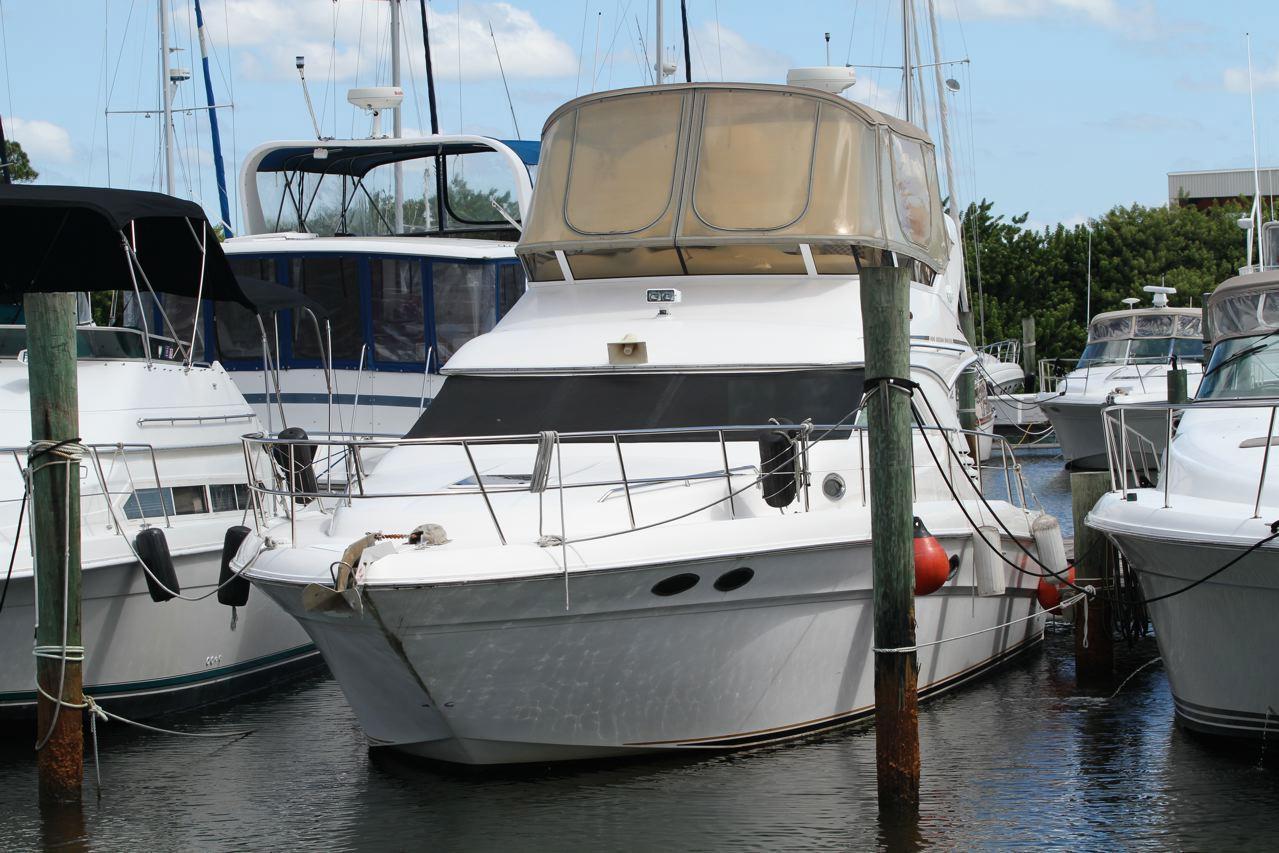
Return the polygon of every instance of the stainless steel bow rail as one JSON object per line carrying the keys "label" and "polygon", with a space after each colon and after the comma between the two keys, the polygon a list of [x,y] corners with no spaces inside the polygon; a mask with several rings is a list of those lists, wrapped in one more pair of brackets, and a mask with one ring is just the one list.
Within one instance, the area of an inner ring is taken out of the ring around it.
{"label": "stainless steel bow rail", "polygon": [[[362,439],[349,437],[283,439],[257,434],[242,437],[253,512],[259,528],[287,517],[291,539],[295,540],[298,509],[312,503],[322,511],[368,499],[479,496],[501,544],[508,544],[493,498],[496,494],[537,493],[540,502],[545,492],[589,488],[606,489],[599,502],[623,495],[631,531],[655,525],[636,525],[633,493],[653,485],[723,481],[726,493],[696,512],[680,514],[679,519],[726,502],[730,517],[737,518],[738,508],[733,497],[761,483],[763,475],[758,465],[730,465],[728,444],[753,443],[759,435],[780,430],[792,435],[796,466],[796,493],[802,512],[811,511],[812,471],[809,458],[813,445],[856,443],[861,506],[868,505],[867,428],[864,424],[784,425],[772,424],[480,436]],[[410,491],[374,491],[362,456],[404,447],[460,447],[470,476],[441,488]],[[714,467],[661,476],[639,477],[628,474],[624,446],[681,440],[711,444],[718,452]],[[611,446],[620,477],[612,479],[567,482],[549,477],[553,457],[558,461],[564,445]],[[914,425],[913,432],[928,430],[943,434],[962,454],[967,452],[969,436],[994,439],[1001,448],[1000,461],[1008,502],[1024,509],[1028,507],[1024,480],[1010,444],[1003,437],[979,431],[929,425]],[[527,474],[482,475],[472,448],[497,445],[532,445],[536,453]],[[345,482],[302,489],[299,461],[307,459],[341,459],[347,475]],[[974,489],[981,490],[983,465],[975,459],[961,472]],[[271,485],[258,479],[264,466],[253,464],[264,456],[273,475]],[[948,453],[946,474],[955,482],[956,464]],[[915,463],[912,473],[933,467],[931,461]]]}
{"label": "stainless steel bow rail", "polygon": [[1017,339],[1006,339],[981,346],[977,352],[994,357],[996,361],[1009,363],[1020,364],[1020,359],[1022,342]]}
{"label": "stainless steel bow rail", "polygon": [[[1121,404],[1103,409],[1103,421],[1112,491],[1119,490],[1126,494],[1132,489],[1157,484],[1163,489],[1164,508],[1171,507],[1170,494],[1172,455],[1169,451],[1183,415],[1199,411],[1259,409],[1269,414],[1266,434],[1256,446],[1265,445],[1257,481],[1252,518],[1259,518],[1263,490],[1267,477],[1272,446],[1276,443],[1275,428],[1279,400],[1269,399],[1220,399],[1194,400],[1183,403],[1156,402]],[[1134,413],[1146,413],[1153,419],[1163,414],[1166,451],[1159,453],[1150,439],[1135,429],[1130,422]]]}

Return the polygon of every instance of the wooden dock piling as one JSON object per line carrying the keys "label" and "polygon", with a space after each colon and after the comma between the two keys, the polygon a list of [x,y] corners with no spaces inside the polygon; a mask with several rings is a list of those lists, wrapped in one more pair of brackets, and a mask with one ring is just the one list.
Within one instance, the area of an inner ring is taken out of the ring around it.
{"label": "wooden dock piling", "polygon": [[1087,527],[1085,520],[1088,513],[1110,488],[1110,474],[1104,472],[1074,472],[1070,474],[1074,527],[1075,583],[1080,586],[1093,585],[1103,593],[1087,601],[1087,619],[1084,600],[1075,604],[1075,646],[1077,686],[1083,687],[1108,685],[1114,677],[1112,612],[1106,598],[1112,594],[1119,561],[1115,548],[1105,536]]}
{"label": "wooden dock piling", "polygon": [[[60,450],[49,444],[68,441],[79,446],[77,385],[76,300],[75,293],[28,293],[24,302],[26,325],[32,442],[43,443],[29,456],[32,492],[30,502],[34,564],[38,591],[36,644],[41,653],[36,660],[36,678],[41,691],[37,701],[37,742],[48,738],[38,753],[39,795],[43,802],[79,802],[83,769],[83,713],[77,706],[83,703],[81,654],[65,651],[81,647],[80,479],[78,462],[67,463]],[[60,697],[66,705],[60,708],[50,697]]]}
{"label": "wooden dock piling", "polygon": [[[920,770],[917,695],[918,662],[915,650],[912,483],[911,397],[905,389],[875,380],[909,380],[909,281],[906,267],[866,267],[860,272],[867,387],[874,390],[867,403],[868,414],[874,603],[876,757],[879,807],[882,816],[907,816],[918,813]],[[906,648],[911,652],[879,651]]]}
{"label": "wooden dock piling", "polygon": [[1021,353],[1022,368],[1025,379],[1025,392],[1041,390],[1036,388],[1037,380],[1036,341],[1035,320],[1033,316],[1022,317],[1022,344]]}

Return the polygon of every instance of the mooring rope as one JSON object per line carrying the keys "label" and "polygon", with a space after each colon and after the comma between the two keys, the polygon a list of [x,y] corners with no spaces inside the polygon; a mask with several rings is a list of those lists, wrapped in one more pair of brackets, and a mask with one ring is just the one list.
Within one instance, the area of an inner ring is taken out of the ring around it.
{"label": "mooring rope", "polygon": [[[1039,617],[1045,612],[1034,612],[1027,616],[1018,618],[1008,622],[984,628],[964,634],[903,647],[887,648],[873,647],[872,651],[876,653],[903,654],[908,653],[914,653],[920,649],[968,638],[1004,628]],[[1080,593],[1060,603],[1052,609],[1063,609],[1089,597],[1086,593]]]}

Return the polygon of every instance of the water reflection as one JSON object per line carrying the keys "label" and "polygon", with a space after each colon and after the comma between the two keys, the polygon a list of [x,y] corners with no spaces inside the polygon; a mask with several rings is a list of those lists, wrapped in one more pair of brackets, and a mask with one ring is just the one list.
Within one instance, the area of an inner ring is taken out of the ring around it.
{"label": "water reflection", "polygon": [[[102,797],[94,799],[90,767],[82,813],[47,816],[36,807],[32,734],[22,726],[0,742],[0,848],[238,849],[273,846],[346,850],[422,848],[480,850],[700,849],[706,850],[990,848],[1151,849],[1256,848],[1279,836],[1279,743],[1265,767],[1256,744],[1233,752],[1175,727],[1166,676],[1158,664],[1137,673],[1115,698],[1075,691],[1071,634],[1053,633],[1044,648],[966,689],[921,706],[921,818],[906,826],[881,823],[876,803],[874,731],[858,727],[807,741],[739,754],[685,754],[636,761],[507,769],[455,768],[369,751],[338,686],[327,676],[313,677],[268,695],[214,710],[169,718],[167,725],[194,730],[255,728],[253,736],[229,742],[173,738],[110,725],[102,728]],[[1060,459],[1027,459],[1027,473],[1046,508],[1069,516],[1069,495],[1061,495]],[[1116,647],[1117,681],[1158,655],[1153,640]]]}

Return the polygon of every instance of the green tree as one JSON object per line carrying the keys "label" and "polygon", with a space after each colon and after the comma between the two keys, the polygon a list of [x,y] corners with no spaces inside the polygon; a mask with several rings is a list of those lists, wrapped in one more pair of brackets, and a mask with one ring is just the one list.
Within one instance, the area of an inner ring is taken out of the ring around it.
{"label": "green tree", "polygon": [[[992,201],[970,205],[964,216],[965,253],[973,294],[977,299],[975,243],[980,246],[980,264],[985,313],[985,341],[1021,337],[1021,317],[1034,316],[1036,323],[1037,352],[1042,357],[1074,358],[1086,343],[1089,224],[1050,227],[1040,230],[1025,227],[1029,213],[1013,216],[995,215]],[[1131,296],[1149,302],[1141,287],[1162,282],[1177,289],[1173,305],[1198,305],[1222,281],[1235,274],[1245,259],[1245,242],[1235,220],[1246,213],[1247,203],[1200,210],[1194,207],[1118,206],[1092,221],[1092,314],[1123,308],[1121,300]]]}
{"label": "green tree", "polygon": [[17,141],[11,140],[5,140],[5,160],[12,182],[31,182],[37,179],[39,174],[31,165],[28,155]]}

